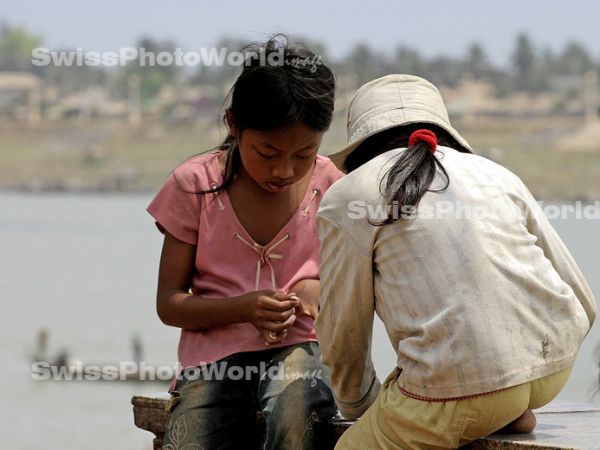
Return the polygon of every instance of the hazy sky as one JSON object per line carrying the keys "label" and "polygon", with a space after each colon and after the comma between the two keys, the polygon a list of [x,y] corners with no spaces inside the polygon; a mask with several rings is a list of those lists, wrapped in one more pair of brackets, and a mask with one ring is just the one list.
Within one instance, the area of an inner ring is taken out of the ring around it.
{"label": "hazy sky", "polygon": [[396,46],[403,44],[417,49],[427,56],[442,54],[454,56],[463,54],[468,44],[474,41],[481,42],[491,59],[498,64],[507,64],[517,32],[527,31],[537,46],[561,49],[568,40],[577,40],[586,45],[596,59],[600,57],[600,0],[576,1],[508,0],[491,2],[470,0],[429,1],[373,0],[352,1],[332,0],[275,1],[269,0],[259,2],[224,0],[196,1],[186,0],[157,2],[133,0],[105,0],[94,2],[67,0],[38,1],[26,0],[0,0],[0,20],[25,26],[28,30],[42,36],[46,46],[54,49],[68,47],[99,51],[113,51],[133,45],[138,37],[145,34],[162,39],[170,38],[187,51],[213,45],[221,36],[236,36],[253,41],[271,32],[284,32],[294,35],[303,35],[323,42],[332,58],[342,56],[359,41],[385,52],[391,52]]}

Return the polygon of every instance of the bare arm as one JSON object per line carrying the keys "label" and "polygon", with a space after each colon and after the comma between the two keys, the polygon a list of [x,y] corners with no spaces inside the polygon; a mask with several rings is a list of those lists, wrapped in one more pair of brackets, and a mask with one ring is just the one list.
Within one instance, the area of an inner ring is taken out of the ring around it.
{"label": "bare arm", "polygon": [[[285,336],[285,332],[295,321],[294,308],[299,305],[298,301],[271,291],[257,291],[234,297],[222,298],[206,298],[190,294],[190,290],[195,262],[196,247],[181,241],[166,232],[163,245],[160,264],[157,295],[157,311],[160,318],[167,325],[188,329],[205,329],[237,323],[251,323],[258,329],[269,344],[279,343]],[[271,337],[271,332],[280,334],[275,338]]]}
{"label": "bare arm", "polygon": [[298,316],[307,316],[316,319],[319,311],[320,285],[320,280],[310,279],[304,279],[295,284],[291,289],[290,292],[296,295],[300,301],[300,306],[297,308]]}

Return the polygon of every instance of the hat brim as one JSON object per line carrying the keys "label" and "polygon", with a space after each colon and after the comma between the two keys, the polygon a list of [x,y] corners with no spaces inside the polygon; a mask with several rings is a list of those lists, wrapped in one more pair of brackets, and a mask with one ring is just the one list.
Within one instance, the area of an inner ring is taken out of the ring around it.
{"label": "hat brim", "polygon": [[[360,129],[354,133],[362,136],[359,139],[349,144],[341,150],[328,155],[337,168],[346,173],[345,162],[348,156],[359,146],[369,138],[377,134],[390,129],[419,123],[425,125],[429,124],[438,126],[448,132],[462,147],[471,152],[473,151],[469,143],[450,125],[436,116],[432,114],[422,111],[418,113],[421,117],[408,121],[404,120],[405,112],[401,109],[389,111],[385,114],[385,118],[379,118],[375,122],[376,124],[374,129],[361,131]],[[372,120],[364,124],[365,128],[374,123]],[[415,111],[411,111],[411,116],[415,118]]]}

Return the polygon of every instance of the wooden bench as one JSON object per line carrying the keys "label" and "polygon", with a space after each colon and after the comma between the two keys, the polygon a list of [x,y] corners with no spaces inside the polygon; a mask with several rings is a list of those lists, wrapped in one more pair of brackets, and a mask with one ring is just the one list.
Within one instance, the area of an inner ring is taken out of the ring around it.
{"label": "wooden bench", "polygon": [[[472,450],[512,449],[529,450],[552,449],[600,449],[600,405],[565,403],[552,403],[536,411],[538,423],[535,432],[525,435],[490,435],[475,442],[464,448]],[[154,434],[154,449],[160,449],[169,418],[168,406],[169,394],[165,393],[134,396],[131,400],[135,425]],[[332,423],[338,437],[354,422],[341,419],[332,419]],[[257,412],[257,423],[264,428],[263,417]]]}

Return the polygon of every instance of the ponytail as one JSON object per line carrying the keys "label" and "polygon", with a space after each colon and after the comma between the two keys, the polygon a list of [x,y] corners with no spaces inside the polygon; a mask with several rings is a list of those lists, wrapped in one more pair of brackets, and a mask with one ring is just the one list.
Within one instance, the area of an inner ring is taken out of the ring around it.
{"label": "ponytail", "polygon": [[389,205],[396,201],[401,215],[396,218],[390,213],[384,221],[373,225],[383,225],[392,223],[407,216],[406,207],[416,208],[425,193],[429,191],[436,173],[436,168],[440,169],[446,180],[444,187],[431,192],[439,192],[445,190],[449,184],[449,176],[442,164],[435,156],[437,145],[437,137],[433,131],[426,129],[420,129],[413,132],[410,136],[407,150],[403,152],[391,168],[387,171],[380,184],[380,190]]}

